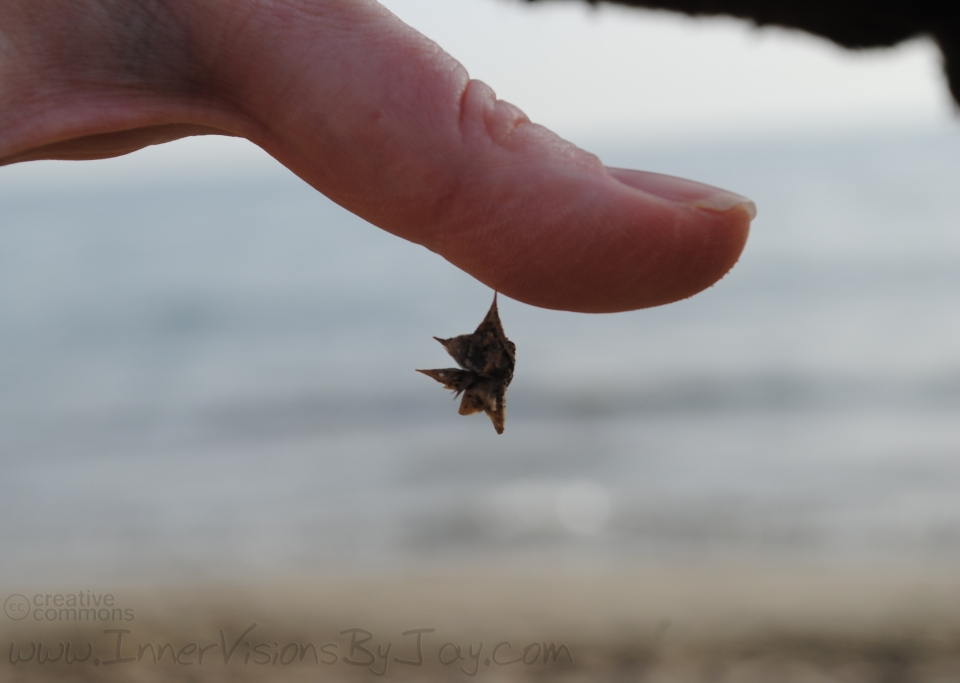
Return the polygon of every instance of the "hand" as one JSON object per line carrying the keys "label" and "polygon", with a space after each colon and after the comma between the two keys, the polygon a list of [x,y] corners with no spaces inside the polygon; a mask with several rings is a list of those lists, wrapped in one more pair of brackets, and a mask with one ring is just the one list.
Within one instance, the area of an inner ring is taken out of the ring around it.
{"label": "hand", "polygon": [[393,234],[425,246],[506,296],[541,307],[591,312],[607,312],[655,306],[687,297],[713,284],[733,266],[743,247],[755,209],[745,198],[704,185],[657,174],[604,167],[599,160],[530,121],[517,107],[497,99],[489,86],[470,78],[458,62],[372,0],[37,0],[5,0],[0,6],[0,165],[36,159],[88,159],[110,157],[193,134],[220,134],[247,137],[335,202]]}

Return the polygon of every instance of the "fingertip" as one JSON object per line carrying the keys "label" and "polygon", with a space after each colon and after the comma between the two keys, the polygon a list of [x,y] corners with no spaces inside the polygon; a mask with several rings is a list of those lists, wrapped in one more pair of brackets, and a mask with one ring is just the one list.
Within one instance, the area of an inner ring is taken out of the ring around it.
{"label": "fingertip", "polygon": [[[472,199],[488,210],[481,231],[464,219],[465,230],[453,229],[441,253],[452,262],[507,296],[538,307],[579,312],[606,313],[653,307],[687,298],[715,284],[735,265],[745,245],[756,206],[749,199],[717,188],[671,176],[621,169],[596,170],[575,162],[563,163],[572,157],[568,154],[541,164],[513,164],[509,181],[495,176],[496,194],[478,188]],[[490,206],[510,208],[491,215]],[[505,198],[503,188],[506,183],[512,188]]]}
{"label": "fingertip", "polygon": [[706,184],[670,175],[613,167],[606,167],[607,172],[614,178],[625,185],[667,200],[718,213],[724,213],[738,208],[743,210],[751,221],[757,216],[756,206],[753,201],[741,195]]}

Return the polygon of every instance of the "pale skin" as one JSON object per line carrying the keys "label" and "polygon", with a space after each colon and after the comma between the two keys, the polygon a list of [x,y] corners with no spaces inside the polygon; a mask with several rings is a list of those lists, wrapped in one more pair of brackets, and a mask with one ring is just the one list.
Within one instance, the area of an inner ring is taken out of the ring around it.
{"label": "pale skin", "polygon": [[430,249],[506,296],[537,306],[587,312],[611,312],[660,305],[688,297],[716,282],[733,266],[742,251],[755,210],[750,200],[706,185],[640,171],[605,168],[598,159],[528,120],[519,108],[497,99],[491,87],[470,78],[463,65],[372,0],[0,0],[0,165],[42,159],[95,159],[122,155],[147,146],[201,133],[247,137],[328,197],[386,231]]}

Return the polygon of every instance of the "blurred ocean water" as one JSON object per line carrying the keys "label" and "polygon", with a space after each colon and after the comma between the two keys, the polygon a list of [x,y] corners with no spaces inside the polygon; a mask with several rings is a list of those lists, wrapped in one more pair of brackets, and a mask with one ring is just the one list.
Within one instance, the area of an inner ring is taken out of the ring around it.
{"label": "blurred ocean water", "polygon": [[15,167],[0,169],[0,451],[4,485],[0,517],[0,575],[7,577],[200,576],[444,558],[548,554],[569,558],[781,556],[960,560],[960,144],[958,132],[932,130],[690,147],[592,146],[606,163],[684,175],[750,195],[761,210],[742,261],[721,283],[693,299],[657,309],[601,317],[543,311],[501,298],[501,318],[518,351],[517,373],[508,395],[507,434],[498,438],[485,416],[459,417],[449,394],[413,368],[445,366],[447,355],[431,338],[471,332],[487,310],[493,293],[428,251],[385,234],[339,208],[284,170],[268,163],[253,174],[199,174],[109,183],[84,182],[83,165],[48,183]]}

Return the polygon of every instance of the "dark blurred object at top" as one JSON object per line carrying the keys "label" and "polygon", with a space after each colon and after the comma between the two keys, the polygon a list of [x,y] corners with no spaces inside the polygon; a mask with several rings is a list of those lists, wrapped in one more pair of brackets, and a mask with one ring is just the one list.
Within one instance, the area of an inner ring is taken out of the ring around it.
{"label": "dark blurred object at top", "polygon": [[[891,46],[908,39],[927,34],[937,42],[944,56],[945,70],[954,99],[960,104],[960,0],[793,0],[787,1],[765,0],[603,0],[618,4],[643,8],[672,10],[694,15],[727,15],[751,20],[758,25],[775,25],[801,29],[830,39],[848,48],[861,48]],[[600,0],[585,0],[596,5]]]}

